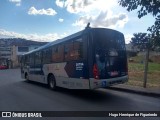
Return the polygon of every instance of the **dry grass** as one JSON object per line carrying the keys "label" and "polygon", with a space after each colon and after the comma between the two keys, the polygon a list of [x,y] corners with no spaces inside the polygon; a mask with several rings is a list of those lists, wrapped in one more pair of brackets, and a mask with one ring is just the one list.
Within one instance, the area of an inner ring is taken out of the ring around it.
{"label": "dry grass", "polygon": [[[129,80],[127,84],[131,85],[140,86],[142,87],[143,86],[144,72],[144,64],[136,63],[130,63],[128,64],[129,74]],[[160,88],[160,64],[156,63],[149,63],[148,74],[147,87],[155,87]]]}

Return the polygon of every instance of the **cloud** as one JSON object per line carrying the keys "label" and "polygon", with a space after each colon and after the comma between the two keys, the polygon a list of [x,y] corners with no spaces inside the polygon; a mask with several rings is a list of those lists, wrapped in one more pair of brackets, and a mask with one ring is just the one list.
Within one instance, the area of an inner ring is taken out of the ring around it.
{"label": "cloud", "polygon": [[64,20],[65,19],[59,18],[59,22],[63,22]]}
{"label": "cloud", "polygon": [[56,33],[50,33],[43,35],[39,35],[35,33],[36,34],[29,34],[25,35],[27,34],[22,34],[10,31],[5,31],[7,30],[0,29],[0,38],[23,38],[28,40],[41,41],[49,41],[47,42],[59,39],[67,35],[66,33],[62,34],[63,35],[59,35]]}
{"label": "cloud", "polygon": [[10,0],[8,1],[16,4],[16,6],[20,6],[21,4],[21,0]]}
{"label": "cloud", "polygon": [[56,0],[56,5],[62,8],[65,8],[68,12],[77,14],[80,13],[89,13],[87,12],[94,13],[96,11],[100,11],[108,9],[110,9],[110,8],[115,6],[118,5],[117,2],[117,0],[106,0],[108,1],[104,0]]}
{"label": "cloud", "polygon": [[55,2],[57,6],[61,7],[61,9],[64,5],[64,0],[56,0],[56,2]]}
{"label": "cloud", "polygon": [[76,26],[83,28],[86,26],[88,22],[90,22],[92,27],[97,27],[114,28],[118,27],[123,28],[124,26],[128,21],[128,16],[124,13],[118,12],[120,13],[113,14],[113,8],[114,10],[118,6],[118,0],[82,0],[56,0],[56,5],[67,10],[69,13],[78,14],[79,18],[71,25]]}
{"label": "cloud", "polygon": [[76,22],[71,25],[76,26],[83,27],[83,28],[88,24],[86,23],[90,22],[92,27],[100,27],[109,28],[107,27],[111,28],[122,27],[128,22],[128,17],[125,13],[121,13],[118,15],[114,15],[109,11],[101,11],[98,15],[94,16],[90,15],[82,16],[77,20],[76,21]]}
{"label": "cloud", "polygon": [[87,12],[89,11],[88,8],[91,7],[91,4],[92,6],[95,0],[68,0],[65,2],[65,6],[68,12],[72,13]]}
{"label": "cloud", "polygon": [[48,15],[53,16],[57,14],[57,12],[51,8],[46,9],[42,9],[38,10],[34,7],[31,7],[28,12],[29,15]]}
{"label": "cloud", "polygon": [[79,18],[71,25],[76,26],[83,28],[86,26],[88,22],[90,22],[92,27],[97,27],[114,28],[118,27],[123,28],[124,26],[128,21],[128,16],[124,13],[118,12],[120,13],[113,14],[113,9],[115,9],[118,5],[118,0],[82,0],[56,0],[56,5],[67,10],[69,13],[78,14]]}
{"label": "cloud", "polygon": [[128,34],[124,35],[125,37],[125,43],[128,44],[130,43],[131,39],[133,36],[134,35]]}
{"label": "cloud", "polygon": [[[3,29],[0,29],[0,38],[23,38],[28,40],[41,41],[49,42],[62,38],[66,37],[68,34],[66,33],[62,33],[64,34],[59,35],[56,33],[50,33],[43,35],[39,35],[35,33],[36,34],[29,34],[25,35],[27,34],[22,34],[10,31],[7,31]],[[124,35],[125,37],[125,42],[126,44],[130,43],[131,39],[133,36],[134,35],[128,34]]]}
{"label": "cloud", "polygon": [[84,8],[86,8],[94,2],[96,0],[64,0],[66,1],[62,0],[56,0],[56,2],[55,2],[57,6],[61,7],[62,8],[66,8],[67,11],[71,13],[78,13],[83,11],[84,12],[85,10],[85,13],[87,9]]}

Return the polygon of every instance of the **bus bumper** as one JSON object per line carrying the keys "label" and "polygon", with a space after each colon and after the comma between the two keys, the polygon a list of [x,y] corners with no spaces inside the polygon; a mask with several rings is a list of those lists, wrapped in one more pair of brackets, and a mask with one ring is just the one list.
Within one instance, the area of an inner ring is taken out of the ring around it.
{"label": "bus bumper", "polygon": [[90,89],[103,88],[118,84],[122,84],[128,81],[128,75],[126,76],[119,77],[115,78],[107,79],[103,79],[97,80],[99,79],[90,78]]}

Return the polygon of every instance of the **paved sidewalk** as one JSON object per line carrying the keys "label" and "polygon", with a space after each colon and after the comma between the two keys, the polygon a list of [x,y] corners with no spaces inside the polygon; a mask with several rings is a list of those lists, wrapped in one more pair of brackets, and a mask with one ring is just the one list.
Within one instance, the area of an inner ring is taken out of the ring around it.
{"label": "paved sidewalk", "polygon": [[135,86],[128,85],[122,84],[118,85],[112,86],[107,89],[110,89],[120,91],[129,92],[138,94],[150,96],[155,97],[160,97],[160,88],[146,88]]}

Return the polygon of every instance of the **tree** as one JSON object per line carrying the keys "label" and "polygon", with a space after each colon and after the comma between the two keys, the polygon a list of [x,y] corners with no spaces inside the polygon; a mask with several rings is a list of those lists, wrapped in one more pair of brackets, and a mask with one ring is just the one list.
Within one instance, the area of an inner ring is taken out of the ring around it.
{"label": "tree", "polygon": [[131,38],[131,43],[133,46],[134,47],[138,48],[140,51],[144,49],[146,49],[146,43],[148,43],[148,38],[147,33],[134,33],[133,36],[135,36]]}
{"label": "tree", "polygon": [[146,48],[146,57],[145,64],[144,81],[144,87],[146,87],[147,77],[148,66],[149,52],[150,49],[154,49],[158,47],[160,47],[160,0],[119,0],[119,4],[123,7],[126,7],[129,12],[133,10],[139,9],[138,12],[138,18],[140,18],[148,14],[149,13],[153,15],[154,18],[155,16],[155,21],[153,25],[146,30],[150,32],[150,34],[146,35],[148,34],[144,33],[134,34],[134,38],[133,36],[132,41],[133,44],[141,47]]}
{"label": "tree", "polygon": [[152,41],[151,42],[154,47],[159,46],[160,46],[160,0],[119,0],[119,5],[123,6],[121,7],[126,7],[129,12],[134,10],[139,9],[138,12],[138,18],[142,18],[144,16],[148,14],[152,14],[155,19],[155,23],[150,27],[146,30],[148,31],[152,34],[150,35],[149,36],[153,39],[151,39]]}

